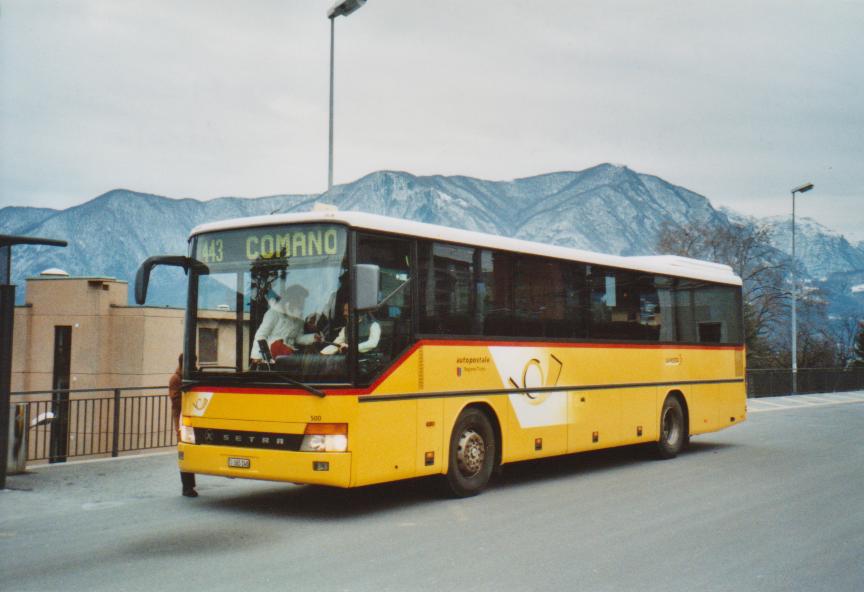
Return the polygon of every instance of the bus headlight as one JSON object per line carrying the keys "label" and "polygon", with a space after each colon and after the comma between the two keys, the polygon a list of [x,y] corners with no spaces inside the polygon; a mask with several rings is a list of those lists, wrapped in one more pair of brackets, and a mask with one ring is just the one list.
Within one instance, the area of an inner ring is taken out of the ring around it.
{"label": "bus headlight", "polygon": [[189,444],[196,444],[195,437],[194,428],[189,425],[191,422],[188,418],[182,417],[180,422],[179,431],[179,438],[181,442]]}
{"label": "bus headlight", "polygon": [[300,451],[313,452],[343,452],[347,451],[348,442],[347,433],[347,424],[307,424],[304,434],[303,440],[301,444]]}

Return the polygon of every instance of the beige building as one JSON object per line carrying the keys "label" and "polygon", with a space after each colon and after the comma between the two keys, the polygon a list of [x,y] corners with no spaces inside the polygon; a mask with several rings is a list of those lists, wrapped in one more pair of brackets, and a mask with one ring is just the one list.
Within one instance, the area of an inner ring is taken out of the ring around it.
{"label": "beige building", "polygon": [[15,312],[11,392],[37,391],[61,388],[66,381],[69,389],[155,386],[166,385],[177,364],[178,354],[182,351],[184,310],[166,307],[134,307],[128,305],[128,282],[106,277],[71,277],[58,270],[49,270],[41,275],[26,279],[25,305],[16,307]]}
{"label": "beige building", "polygon": [[[14,407],[11,419],[12,442],[9,466],[23,471],[24,461],[62,461],[74,456],[104,456],[172,446],[176,442],[167,387],[183,345],[185,309],[128,306],[128,282],[106,277],[70,277],[60,270],[49,270],[26,280],[25,304],[15,308],[11,387]],[[225,309],[204,311],[198,332],[199,365],[233,365],[236,358],[235,314]]]}

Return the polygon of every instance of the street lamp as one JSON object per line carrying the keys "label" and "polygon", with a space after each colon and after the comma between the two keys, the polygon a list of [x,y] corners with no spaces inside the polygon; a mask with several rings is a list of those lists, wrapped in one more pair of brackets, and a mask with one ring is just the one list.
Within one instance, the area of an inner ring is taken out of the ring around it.
{"label": "street lamp", "polygon": [[13,341],[14,309],[16,286],[12,284],[12,247],[18,245],[41,245],[65,247],[68,243],[63,240],[0,234],[0,491],[6,488],[9,436],[9,421]]}
{"label": "street lamp", "polygon": [[328,172],[328,191],[332,188],[333,182],[333,147],[334,125],[334,54],[335,20],[337,16],[348,16],[363,6],[367,0],[340,0],[327,11],[327,16],[331,24],[330,29],[331,33],[330,40],[330,85],[329,108],[329,149]]}
{"label": "street lamp", "polygon": [[805,193],[813,189],[814,185],[811,183],[806,183],[791,190],[792,200],[792,264],[791,268],[792,284],[792,348],[791,352],[792,368],[792,390],[793,394],[797,393],[797,309],[796,311],[797,288],[795,270],[796,261],[795,244],[795,197],[796,193]]}

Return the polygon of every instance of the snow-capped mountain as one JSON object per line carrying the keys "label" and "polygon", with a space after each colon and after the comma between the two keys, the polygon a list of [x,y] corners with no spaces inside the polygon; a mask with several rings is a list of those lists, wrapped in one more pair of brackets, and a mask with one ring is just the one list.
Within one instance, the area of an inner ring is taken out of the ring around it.
{"label": "snow-capped mountain", "polygon": [[[843,236],[806,217],[800,217],[795,220],[796,241],[796,258],[801,262],[808,273],[817,278],[823,278],[835,273],[841,273],[856,270],[864,270],[864,249],[861,244],[854,246]],[[761,220],[772,228],[773,245],[791,256],[791,216],[775,216]]]}
{"label": "snow-capped mountain", "polygon": [[[735,214],[714,209],[705,197],[651,175],[637,173],[625,167],[603,164],[578,172],[560,172],[509,181],[491,181],[461,176],[415,176],[405,172],[379,171],[320,195],[284,195],[256,198],[222,198],[209,201],[169,198],[123,190],[111,191],[84,204],[61,211],[26,208],[0,209],[0,233],[67,239],[70,246],[64,249],[41,247],[16,247],[13,257],[14,282],[21,286],[24,279],[50,267],[59,267],[74,275],[105,275],[132,281],[136,269],[148,255],[185,253],[188,233],[196,224],[236,217],[309,210],[316,201],[332,204],[344,210],[355,210],[615,254],[637,255],[654,254],[658,232],[663,224],[727,225]],[[864,249],[809,221],[796,240],[810,273],[845,272],[864,268]],[[151,283],[150,302],[183,305],[184,292],[178,270],[159,268]],[[782,222],[777,222],[777,247],[782,249]]]}
{"label": "snow-capped mountain", "polygon": [[[5,208],[0,211],[0,226],[7,234],[23,234],[40,237],[65,239],[70,244],[66,248],[30,246],[15,247],[13,253],[13,282],[23,287],[25,277],[37,275],[48,267],[60,268],[75,276],[106,276],[133,281],[137,268],[144,259],[154,254],[184,254],[187,249],[186,241],[190,230],[199,223],[236,217],[268,214],[278,209],[300,203],[310,197],[305,195],[264,197],[255,199],[223,198],[205,202],[191,199],[174,199],[124,190],[114,190],[83,204],[47,216],[34,212],[34,208]],[[184,290],[176,288],[181,271],[162,268],[154,274],[153,303],[185,305]],[[27,219],[36,221],[27,225]],[[21,302],[22,290],[17,298]],[[6,228],[15,229],[7,233]]]}
{"label": "snow-capped mountain", "polygon": [[629,255],[652,253],[657,233],[663,222],[725,222],[725,215],[713,209],[709,201],[702,196],[649,175],[638,174],[627,168],[604,164],[579,172],[559,172],[511,181],[488,181],[462,176],[449,177],[439,176],[419,177],[400,172],[384,171],[373,173],[350,184],[337,187],[319,199],[345,210],[357,210],[449,226],[610,253]]}

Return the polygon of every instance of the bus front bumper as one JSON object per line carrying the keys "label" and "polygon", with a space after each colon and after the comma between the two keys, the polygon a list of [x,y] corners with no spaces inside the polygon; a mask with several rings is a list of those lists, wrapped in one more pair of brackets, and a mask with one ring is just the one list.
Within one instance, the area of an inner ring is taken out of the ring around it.
{"label": "bus front bumper", "polygon": [[198,445],[180,443],[178,447],[179,469],[184,472],[239,478],[291,482],[295,483],[329,485],[339,487],[349,487],[351,474],[351,452],[333,453],[277,451],[224,446]]}

